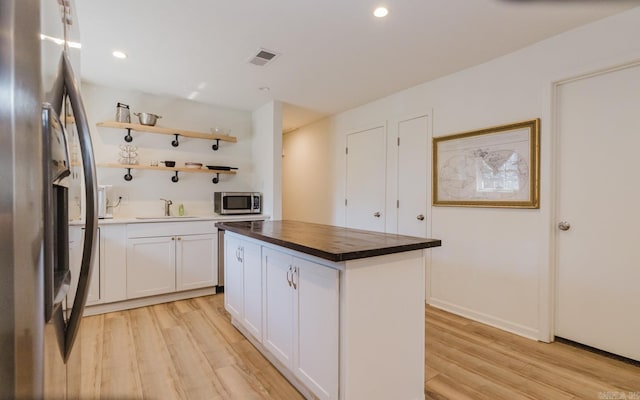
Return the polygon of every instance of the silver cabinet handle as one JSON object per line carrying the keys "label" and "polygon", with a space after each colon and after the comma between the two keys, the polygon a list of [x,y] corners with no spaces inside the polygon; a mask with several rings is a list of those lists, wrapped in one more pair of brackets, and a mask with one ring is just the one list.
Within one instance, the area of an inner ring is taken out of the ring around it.
{"label": "silver cabinet handle", "polygon": [[292,266],[290,265],[287,272],[287,278],[288,286],[291,287],[292,285],[292,274],[293,276]]}
{"label": "silver cabinet handle", "polygon": [[293,267],[292,277],[291,282],[292,280],[292,286],[295,291],[297,288],[297,284],[295,280],[295,276],[296,277],[298,273],[298,269],[297,267]]}
{"label": "silver cabinet handle", "polygon": [[418,220],[423,221],[425,219],[424,215],[420,214],[416,217],[417,219]]}
{"label": "silver cabinet handle", "polygon": [[381,215],[381,213],[379,212],[374,212],[373,216],[377,218],[379,218]]}
{"label": "silver cabinet handle", "polygon": [[566,221],[562,221],[558,223],[558,228],[563,231],[568,231],[571,227],[570,223]]}

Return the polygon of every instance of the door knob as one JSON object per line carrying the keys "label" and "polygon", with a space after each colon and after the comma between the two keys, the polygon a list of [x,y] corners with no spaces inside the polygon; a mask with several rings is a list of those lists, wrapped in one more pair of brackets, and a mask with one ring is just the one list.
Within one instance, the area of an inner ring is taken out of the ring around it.
{"label": "door knob", "polygon": [[420,214],[416,217],[417,219],[418,220],[423,221],[425,219],[424,215]]}
{"label": "door knob", "polygon": [[374,212],[373,216],[377,218],[379,218],[381,215],[381,213],[379,212]]}
{"label": "door knob", "polygon": [[567,231],[569,230],[571,226],[569,222],[565,221],[562,221],[558,223],[558,228],[563,231]]}

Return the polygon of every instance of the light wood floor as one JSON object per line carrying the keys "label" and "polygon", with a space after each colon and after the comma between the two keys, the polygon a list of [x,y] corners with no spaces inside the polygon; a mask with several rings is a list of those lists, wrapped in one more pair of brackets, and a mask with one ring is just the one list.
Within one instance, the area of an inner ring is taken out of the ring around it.
{"label": "light wood floor", "polygon": [[[211,296],[83,318],[81,343],[83,355],[82,399],[302,399],[301,395],[233,328],[223,306],[223,295]],[[425,391],[427,399],[640,399],[640,368],[560,343],[544,344],[519,337],[427,306],[426,311],[426,380]]]}

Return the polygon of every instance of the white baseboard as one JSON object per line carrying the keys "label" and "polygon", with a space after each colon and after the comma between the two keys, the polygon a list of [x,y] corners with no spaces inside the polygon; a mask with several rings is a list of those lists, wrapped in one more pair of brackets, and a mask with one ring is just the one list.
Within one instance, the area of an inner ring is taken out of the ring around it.
{"label": "white baseboard", "polygon": [[445,301],[436,299],[432,297],[433,298],[428,299],[427,304],[439,309],[456,314],[475,321],[512,333],[534,340],[539,341],[539,337],[540,333],[538,329],[533,328],[509,321],[487,314],[479,312]]}
{"label": "white baseboard", "polygon": [[209,287],[207,288],[197,289],[186,291],[177,292],[154,296],[133,299],[110,303],[103,304],[87,305],[82,316],[88,316],[136,308],[169,302],[203,296],[216,294],[216,287]]}

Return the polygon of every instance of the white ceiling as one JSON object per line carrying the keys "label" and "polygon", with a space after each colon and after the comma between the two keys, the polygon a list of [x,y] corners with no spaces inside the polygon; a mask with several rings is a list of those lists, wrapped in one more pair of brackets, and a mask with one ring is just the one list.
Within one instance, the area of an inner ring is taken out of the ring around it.
{"label": "white ceiling", "polygon": [[[283,131],[289,131],[326,115],[337,113],[409,87],[476,65],[567,30],[638,5],[638,0],[557,0],[553,1],[459,0],[114,0],[76,0],[83,45],[82,70],[83,80],[104,85],[184,98],[192,97],[194,101],[248,110],[253,110],[273,99],[284,102]],[[277,59],[265,67],[254,66],[246,61],[261,47],[282,53]],[[391,11],[386,18],[378,19],[372,16],[373,8],[385,3]],[[128,54],[127,60],[116,60],[110,53],[118,48]],[[271,89],[266,93],[258,89],[265,86]]]}

